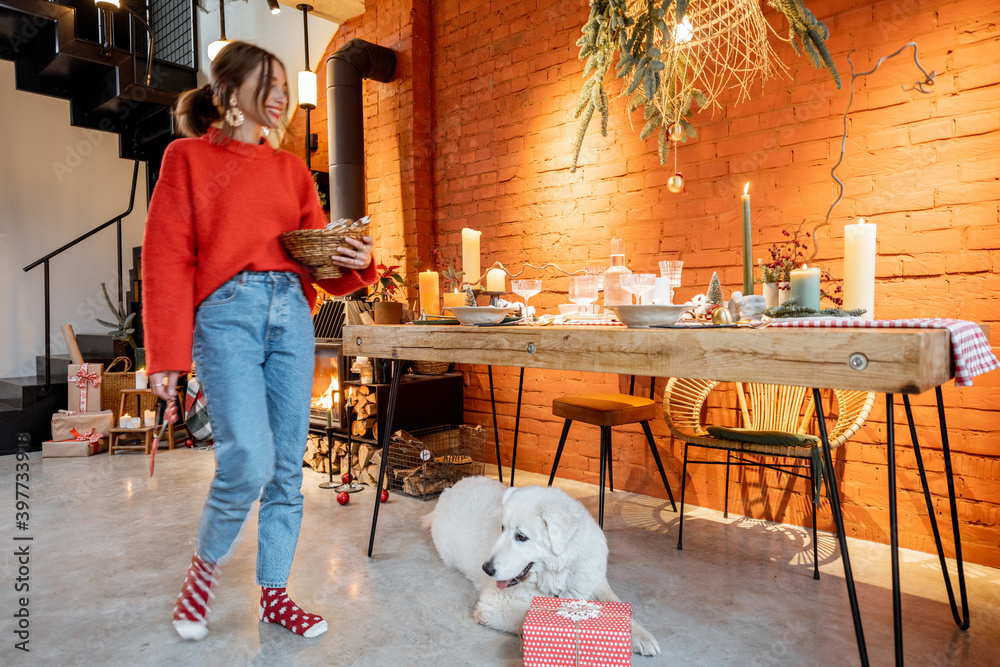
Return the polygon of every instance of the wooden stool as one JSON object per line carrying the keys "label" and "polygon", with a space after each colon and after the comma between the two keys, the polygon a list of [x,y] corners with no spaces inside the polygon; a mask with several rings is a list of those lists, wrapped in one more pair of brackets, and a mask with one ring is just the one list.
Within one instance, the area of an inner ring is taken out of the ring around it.
{"label": "wooden stool", "polygon": [[[144,426],[134,429],[115,426],[110,430],[109,447],[109,456],[114,454],[116,450],[137,450],[142,449],[147,456],[151,453],[155,426]],[[144,404],[148,404],[147,398],[153,398],[153,405],[155,410],[155,399],[150,389],[123,389],[121,393],[120,403],[118,415],[130,414],[127,410],[128,398],[134,398],[135,410],[138,418],[142,419]],[[174,447],[174,441],[173,424],[169,423],[167,429],[168,447],[171,451]],[[127,445],[119,444],[123,441],[133,441],[142,440],[144,444]]]}
{"label": "wooden stool", "polygon": [[[600,491],[599,524],[603,529],[605,473],[606,469],[610,488],[613,493],[611,427],[639,423],[642,427],[674,512],[676,507],[648,422],[658,416],[654,399],[655,379],[651,379],[650,398],[637,397],[629,394],[598,394],[570,396],[553,399],[552,408],[554,416],[561,417],[565,420],[548,484],[552,485],[563,448],[573,421],[579,421],[601,427]],[[634,389],[634,375],[631,383]]]}

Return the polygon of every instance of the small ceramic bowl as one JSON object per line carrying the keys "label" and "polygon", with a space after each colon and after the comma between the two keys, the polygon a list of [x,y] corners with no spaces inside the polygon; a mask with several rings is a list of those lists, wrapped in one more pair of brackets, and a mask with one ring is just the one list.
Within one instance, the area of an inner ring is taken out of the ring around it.
{"label": "small ceramic bowl", "polygon": [[476,306],[465,306],[461,307],[453,307],[446,309],[452,313],[459,321],[463,325],[492,324],[497,324],[501,322],[512,309],[504,307]]}
{"label": "small ceramic bowl", "polygon": [[609,306],[605,309],[614,311],[620,321],[630,328],[642,328],[656,325],[675,324],[683,312],[691,308],[690,304],[686,305],[652,305],[627,305]]}

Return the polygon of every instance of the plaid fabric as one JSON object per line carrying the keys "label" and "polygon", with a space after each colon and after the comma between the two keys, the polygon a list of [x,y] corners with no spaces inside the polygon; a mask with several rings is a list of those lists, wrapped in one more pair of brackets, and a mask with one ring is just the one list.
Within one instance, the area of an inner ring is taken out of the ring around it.
{"label": "plaid fabric", "polygon": [[950,332],[955,371],[955,386],[973,386],[972,377],[1000,368],[1000,363],[991,348],[989,341],[979,326],[971,321],[935,318],[888,320],[865,320],[842,318],[809,318],[790,321],[775,320],[770,326],[800,328],[907,328],[946,329]]}
{"label": "plaid fabric", "polygon": [[188,378],[185,400],[185,423],[193,438],[199,441],[207,441],[212,439],[213,432],[204,395],[201,389],[198,379],[193,375]]}

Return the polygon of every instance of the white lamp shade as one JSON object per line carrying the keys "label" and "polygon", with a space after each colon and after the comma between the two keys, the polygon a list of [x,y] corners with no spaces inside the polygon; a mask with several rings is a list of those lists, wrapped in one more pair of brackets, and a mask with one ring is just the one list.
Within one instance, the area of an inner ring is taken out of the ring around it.
{"label": "white lamp shade", "polygon": [[311,71],[305,70],[298,73],[298,103],[300,107],[311,109],[316,108],[317,102],[317,83],[316,74]]}
{"label": "white lamp shade", "polygon": [[218,54],[224,47],[231,42],[228,40],[220,39],[209,44],[206,50],[210,61],[213,61]]}
{"label": "white lamp shade", "polygon": [[95,4],[99,7],[108,8],[114,10],[120,8],[120,0],[95,0]]}

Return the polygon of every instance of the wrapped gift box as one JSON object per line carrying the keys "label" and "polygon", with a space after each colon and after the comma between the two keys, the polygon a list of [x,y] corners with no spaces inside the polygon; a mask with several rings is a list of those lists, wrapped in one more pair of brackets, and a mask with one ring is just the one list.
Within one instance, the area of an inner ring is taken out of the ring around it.
{"label": "wrapped gift box", "polygon": [[92,430],[82,434],[74,429],[72,439],[61,441],[45,441],[42,445],[43,458],[70,457],[88,457],[107,450],[108,446],[107,439],[97,432]]}
{"label": "wrapped gift box", "polygon": [[599,667],[631,664],[631,604],[616,602],[601,602],[541,597],[535,597],[525,619],[523,630],[523,653],[525,667],[562,666]]}
{"label": "wrapped gift box", "polygon": [[82,364],[70,364],[68,372],[68,404],[69,410],[82,413],[87,412],[101,412],[101,379],[103,371],[103,364],[84,363]]}
{"label": "wrapped gift box", "polygon": [[114,416],[111,410],[100,412],[75,413],[62,411],[52,415],[51,423],[52,429],[52,441],[63,441],[74,440],[76,436],[71,432],[75,429],[79,434],[85,434],[91,431],[107,436],[114,425]]}

